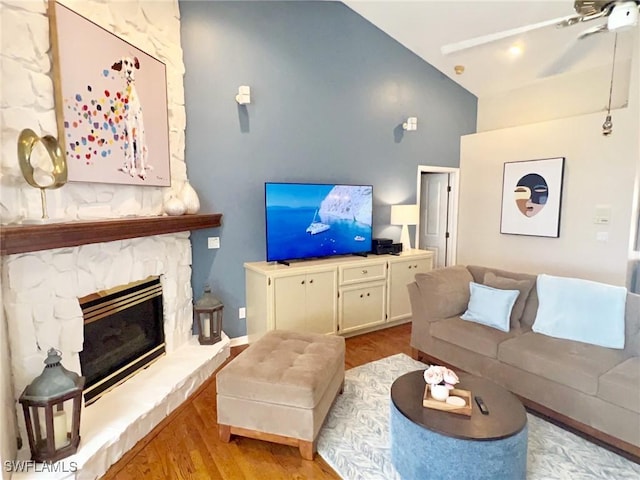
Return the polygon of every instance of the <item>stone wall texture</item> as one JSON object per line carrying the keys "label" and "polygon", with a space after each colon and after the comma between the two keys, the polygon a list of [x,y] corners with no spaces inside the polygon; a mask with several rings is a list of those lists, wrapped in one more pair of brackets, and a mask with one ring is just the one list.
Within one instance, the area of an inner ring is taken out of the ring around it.
{"label": "stone wall texture", "polygon": [[[47,349],[52,346],[62,351],[65,367],[80,372],[78,352],[82,350],[83,320],[77,297],[155,275],[161,275],[164,298],[165,332],[169,352],[189,340],[192,322],[191,249],[187,233],[182,233],[8,256],[2,259],[1,287],[8,330],[14,397],[18,396],[29,382],[42,371]],[[184,158],[185,114],[183,82],[184,68],[180,38],[180,15],[177,0],[118,1],[96,0],[65,0],[61,2],[83,16],[163,62],[166,66],[168,88],[168,113],[172,188],[146,187],[92,183],[69,183],[58,189],[47,192],[48,214],[52,219],[69,221],[79,219],[161,215],[163,200],[173,191],[179,191],[187,178]],[[0,7],[2,46],[0,57],[0,116],[2,152],[0,159],[0,221],[4,224],[41,217],[40,192],[26,183],[21,174],[16,155],[17,138],[22,129],[30,128],[40,135],[57,135],[47,4],[46,0],[1,0]],[[20,414],[17,422],[23,424]]]}

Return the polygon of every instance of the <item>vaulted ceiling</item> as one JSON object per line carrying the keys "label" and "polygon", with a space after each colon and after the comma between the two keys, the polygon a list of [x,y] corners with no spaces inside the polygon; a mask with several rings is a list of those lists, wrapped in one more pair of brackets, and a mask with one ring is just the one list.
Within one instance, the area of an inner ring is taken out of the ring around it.
{"label": "vaulted ceiling", "polygon": [[[610,32],[596,34],[581,40],[577,39],[578,35],[587,29],[606,22],[606,18],[580,23],[564,28],[549,26],[444,56],[440,47],[473,38],[575,14],[573,0],[530,1],[526,0],[466,1],[444,0],[400,1],[366,1],[353,0],[343,2],[383,31],[480,98],[523,88],[550,81],[562,75],[570,75],[579,82],[580,74],[591,75],[593,71],[611,70],[613,57],[615,34]],[[628,69],[621,68],[619,73],[629,75],[628,65],[634,47],[637,48],[638,26],[618,34],[616,64],[626,64]],[[608,74],[600,73],[602,88],[608,90]],[[464,73],[458,76],[453,69],[457,65],[464,66]],[[521,50],[519,54],[511,50],[515,45]]]}

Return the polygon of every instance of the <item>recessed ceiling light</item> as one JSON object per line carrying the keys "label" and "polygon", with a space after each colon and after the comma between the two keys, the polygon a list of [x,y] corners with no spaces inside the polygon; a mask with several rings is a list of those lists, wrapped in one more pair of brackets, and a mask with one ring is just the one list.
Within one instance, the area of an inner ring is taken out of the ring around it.
{"label": "recessed ceiling light", "polygon": [[509,53],[512,57],[516,57],[520,56],[523,52],[523,48],[518,45],[514,45],[509,48]]}

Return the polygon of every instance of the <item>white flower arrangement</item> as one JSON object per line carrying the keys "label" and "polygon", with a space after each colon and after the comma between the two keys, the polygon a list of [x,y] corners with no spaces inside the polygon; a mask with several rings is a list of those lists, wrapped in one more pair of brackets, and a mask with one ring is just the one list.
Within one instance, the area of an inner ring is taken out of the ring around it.
{"label": "white flower arrangement", "polygon": [[432,386],[444,384],[449,390],[453,389],[455,384],[459,383],[459,379],[455,372],[448,368],[443,366],[432,365],[424,371],[424,378],[426,383]]}

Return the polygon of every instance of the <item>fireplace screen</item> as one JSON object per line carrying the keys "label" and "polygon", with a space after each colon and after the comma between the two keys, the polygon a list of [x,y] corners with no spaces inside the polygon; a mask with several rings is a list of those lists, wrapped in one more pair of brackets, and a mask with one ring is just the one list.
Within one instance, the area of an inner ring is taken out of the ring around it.
{"label": "fireplace screen", "polygon": [[97,400],[100,396],[124,381],[165,353],[163,322],[162,291],[159,277],[151,277],[147,279],[117,288],[95,293],[79,299],[84,317],[84,339],[83,350],[80,354],[82,373],[86,378],[84,394],[87,405]]}

